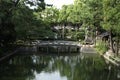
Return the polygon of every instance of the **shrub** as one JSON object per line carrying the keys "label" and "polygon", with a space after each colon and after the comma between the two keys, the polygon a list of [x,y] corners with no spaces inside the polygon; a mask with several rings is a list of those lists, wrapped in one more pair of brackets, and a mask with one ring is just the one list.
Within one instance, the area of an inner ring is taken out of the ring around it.
{"label": "shrub", "polygon": [[78,40],[76,41],[80,40],[84,40],[85,38],[85,31],[84,30],[80,30],[80,31],[75,32],[77,31],[68,31],[70,32],[66,35],[70,36],[69,35],[71,36],[71,40],[76,40],[74,41]]}
{"label": "shrub", "polygon": [[103,41],[99,40],[101,41],[98,41],[95,47],[96,51],[101,54],[104,54],[108,49],[107,43]]}

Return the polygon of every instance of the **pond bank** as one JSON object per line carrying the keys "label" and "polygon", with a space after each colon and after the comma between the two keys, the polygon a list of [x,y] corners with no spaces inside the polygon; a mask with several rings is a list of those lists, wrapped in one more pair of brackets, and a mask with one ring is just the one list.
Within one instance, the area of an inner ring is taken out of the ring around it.
{"label": "pond bank", "polygon": [[114,53],[110,50],[108,50],[104,55],[103,53],[103,57],[113,64],[117,66],[120,66],[120,58],[114,55],[116,54]]}
{"label": "pond bank", "polygon": [[[120,58],[114,55],[115,54],[111,52],[113,51],[109,50],[107,52],[103,54],[104,53],[100,54],[100,55],[104,57],[104,59],[105,59],[111,63],[117,66],[120,66]],[[94,47],[94,45],[82,45],[80,52],[83,53],[96,53],[97,55],[97,52]]]}
{"label": "pond bank", "polygon": [[17,48],[15,51],[11,51],[4,54],[7,54],[3,56],[0,58],[0,62],[1,61],[11,56],[19,51]]}

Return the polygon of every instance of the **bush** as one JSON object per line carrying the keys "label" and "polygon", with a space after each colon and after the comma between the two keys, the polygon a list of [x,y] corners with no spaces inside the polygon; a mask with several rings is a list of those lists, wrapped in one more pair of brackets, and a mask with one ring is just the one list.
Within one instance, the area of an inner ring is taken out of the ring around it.
{"label": "bush", "polygon": [[108,47],[106,42],[102,41],[98,41],[96,44],[95,48],[98,53],[103,54],[108,50]]}

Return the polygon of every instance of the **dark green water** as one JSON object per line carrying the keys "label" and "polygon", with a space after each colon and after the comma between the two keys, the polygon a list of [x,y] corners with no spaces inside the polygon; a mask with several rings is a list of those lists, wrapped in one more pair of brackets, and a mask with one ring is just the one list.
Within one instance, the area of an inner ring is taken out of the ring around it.
{"label": "dark green water", "polygon": [[1,62],[0,63],[0,80],[120,80],[120,71],[117,67],[107,64],[106,63],[103,58],[99,57],[100,56],[95,56],[92,54],[87,55],[83,54],[70,55],[69,56],[65,55],[60,56],[54,55],[40,55],[36,54],[32,55],[25,55],[21,54],[23,55],[17,55],[13,57],[8,60]]}

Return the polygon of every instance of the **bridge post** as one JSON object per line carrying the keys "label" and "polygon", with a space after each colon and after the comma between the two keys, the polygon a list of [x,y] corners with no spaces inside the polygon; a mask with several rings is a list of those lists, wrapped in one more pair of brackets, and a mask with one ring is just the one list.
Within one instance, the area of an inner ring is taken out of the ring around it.
{"label": "bridge post", "polygon": [[38,52],[39,50],[39,46],[36,46],[37,50]]}
{"label": "bridge post", "polygon": [[47,45],[47,55],[49,52],[49,47]]}
{"label": "bridge post", "polygon": [[71,48],[72,47],[68,46],[68,52],[71,53]]}
{"label": "bridge post", "polygon": [[77,52],[80,52],[80,48],[78,46],[77,48]]}
{"label": "bridge post", "polygon": [[59,46],[57,49],[59,55]]}

